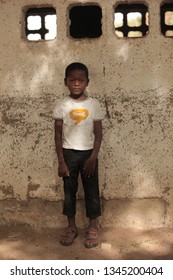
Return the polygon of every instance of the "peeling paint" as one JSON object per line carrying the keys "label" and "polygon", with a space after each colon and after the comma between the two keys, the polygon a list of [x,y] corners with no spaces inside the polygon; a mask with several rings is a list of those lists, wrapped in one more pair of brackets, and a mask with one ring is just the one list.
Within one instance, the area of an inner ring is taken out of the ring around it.
{"label": "peeling paint", "polygon": [[2,193],[4,199],[5,198],[13,198],[14,196],[14,191],[12,187],[13,186],[7,185],[8,186],[2,185],[0,185],[0,193]]}

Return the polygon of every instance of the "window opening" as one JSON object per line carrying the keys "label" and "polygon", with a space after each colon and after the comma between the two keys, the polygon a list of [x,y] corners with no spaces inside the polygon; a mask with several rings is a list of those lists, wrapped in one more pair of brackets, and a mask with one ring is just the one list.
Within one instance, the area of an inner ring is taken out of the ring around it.
{"label": "window opening", "polygon": [[161,6],[161,31],[164,36],[169,37],[173,37],[173,3],[166,3]]}
{"label": "window opening", "polygon": [[148,32],[149,28],[149,20],[148,7],[143,4],[119,4],[115,9],[114,18],[114,22],[115,32],[118,37],[141,37],[145,36]]}
{"label": "window opening", "polygon": [[102,11],[100,7],[95,5],[91,5],[91,6],[86,5],[84,6],[75,6],[70,9],[69,15],[71,23],[70,26],[70,35],[74,38],[97,38],[101,36],[102,34],[102,28],[101,23],[102,15]]}
{"label": "window opening", "polygon": [[26,20],[25,18],[26,23],[26,27],[25,29],[27,38],[29,41],[48,40],[52,40],[56,38],[57,33],[56,14],[56,10],[53,8],[49,7],[45,8],[31,8],[27,10],[26,15]]}

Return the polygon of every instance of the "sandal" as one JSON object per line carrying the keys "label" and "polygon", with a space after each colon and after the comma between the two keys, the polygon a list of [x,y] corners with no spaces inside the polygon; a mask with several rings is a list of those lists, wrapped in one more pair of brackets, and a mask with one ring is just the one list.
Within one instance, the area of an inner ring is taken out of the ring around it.
{"label": "sandal", "polygon": [[88,228],[86,232],[86,238],[84,244],[86,248],[92,248],[97,246],[98,244],[98,229],[94,228]]}
{"label": "sandal", "polygon": [[61,240],[60,239],[60,244],[64,246],[69,246],[73,244],[74,240],[77,236],[78,234],[76,229],[71,227],[67,227],[67,228],[63,234]]}

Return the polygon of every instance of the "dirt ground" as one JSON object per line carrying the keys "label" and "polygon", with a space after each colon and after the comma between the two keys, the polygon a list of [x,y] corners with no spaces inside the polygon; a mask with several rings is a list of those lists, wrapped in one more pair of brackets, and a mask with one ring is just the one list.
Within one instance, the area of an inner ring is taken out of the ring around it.
{"label": "dirt ground", "polygon": [[19,226],[1,226],[0,235],[0,260],[143,260],[173,260],[173,229],[161,228],[150,230],[145,230],[118,228],[99,228],[99,239],[100,243],[96,248],[86,249],[83,244],[85,232],[84,229],[79,229],[79,235],[72,246],[66,247],[61,246],[59,242],[60,237],[63,232],[63,229],[46,229],[38,230],[21,225]]}

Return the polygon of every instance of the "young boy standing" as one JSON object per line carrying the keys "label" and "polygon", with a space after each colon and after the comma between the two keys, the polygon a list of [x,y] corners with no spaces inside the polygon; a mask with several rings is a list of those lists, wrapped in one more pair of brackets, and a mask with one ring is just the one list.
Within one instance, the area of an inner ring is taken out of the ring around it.
{"label": "young boy standing", "polygon": [[58,168],[58,173],[60,177],[63,177],[64,185],[64,199],[63,214],[67,216],[68,225],[67,228],[62,236],[60,243],[65,246],[71,245],[78,234],[75,220],[76,208],[76,195],[78,187],[78,177],[80,172],[84,191],[85,199],[86,215],[89,219],[89,225],[86,231],[85,248],[91,248],[98,245],[98,236],[97,219],[101,214],[100,200],[99,195],[98,172],[98,155],[102,139],[102,122],[103,116],[99,102],[95,99],[87,96],[85,90],[89,83],[88,70],[84,64],[76,62],[67,66],[65,73],[65,77],[64,81],[69,91],[69,96],[57,103],[53,112],[53,117],[55,121],[55,142],[59,165]]}

